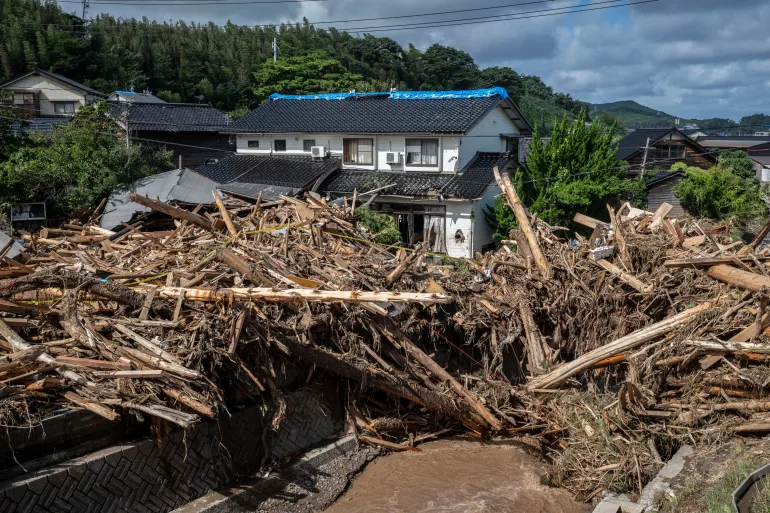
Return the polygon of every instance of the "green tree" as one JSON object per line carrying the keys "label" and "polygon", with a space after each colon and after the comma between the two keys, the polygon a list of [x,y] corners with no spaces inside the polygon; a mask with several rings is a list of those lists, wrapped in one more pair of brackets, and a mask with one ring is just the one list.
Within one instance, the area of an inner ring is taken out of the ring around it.
{"label": "green tree", "polygon": [[182,103],[182,99],[180,94],[178,93],[167,90],[160,90],[154,95],[157,97],[169,103]]}
{"label": "green tree", "polygon": [[480,73],[480,80],[479,84],[483,87],[503,87],[514,102],[518,103],[524,95],[525,91],[524,81],[519,74],[509,67],[491,67],[483,69]]}
{"label": "green tree", "polygon": [[751,175],[747,178],[735,173],[729,160],[709,169],[703,169],[696,167],[689,167],[684,163],[678,163],[671,167],[671,171],[684,171],[683,179],[675,189],[676,194],[684,208],[694,215],[719,220],[735,217],[742,221],[754,217],[767,215],[767,206],[761,199],[760,182]]}
{"label": "green tree", "polygon": [[754,170],[754,163],[748,156],[746,152],[739,150],[733,151],[725,151],[719,154],[718,159],[718,165],[723,168],[729,170],[734,174],[744,179],[751,179],[756,178],[756,174]]}
{"label": "green tree", "polygon": [[359,222],[369,233],[373,235],[376,242],[386,245],[394,245],[401,242],[401,234],[397,228],[394,220],[392,216],[375,212],[364,206],[356,208],[356,216]]}
{"label": "green tree", "polygon": [[105,116],[109,107],[103,102],[97,105],[81,108],[71,122],[58,125],[51,136],[39,135],[28,144],[22,146],[8,156],[6,161],[0,164],[0,204],[7,205],[22,201],[46,201],[53,216],[65,216],[70,212],[82,206],[94,207],[117,187],[130,183],[139,178],[172,168],[169,152],[152,147],[133,144],[127,147],[125,139],[116,136],[117,126]]}
{"label": "green tree", "polygon": [[612,145],[612,133],[596,120],[587,126],[587,116],[584,109],[573,123],[564,118],[555,128],[549,140],[544,142],[536,129],[527,159],[527,167],[519,169],[514,178],[516,187],[523,202],[544,220],[552,224],[564,226],[570,224],[575,213],[580,212],[597,217],[606,214],[605,205],[632,196],[640,187],[639,182],[625,178],[625,163],[617,160],[617,148]]}
{"label": "green tree", "polygon": [[508,205],[506,199],[502,196],[495,197],[494,207],[491,209],[485,206],[484,211],[485,220],[489,226],[493,231],[493,238],[497,241],[509,239],[510,230],[518,226],[515,215]]}
{"label": "green tree", "polygon": [[425,51],[422,57],[422,70],[424,74],[422,88],[430,90],[462,90],[475,88],[479,81],[479,69],[470,55],[463,51],[451,47],[434,44]]}
{"label": "green tree", "polygon": [[265,101],[272,93],[289,94],[307,94],[346,91],[353,89],[362,79],[361,75],[352,74],[338,61],[321,52],[316,52],[308,55],[265,62],[254,75],[257,85],[254,89],[254,95],[260,101]]}

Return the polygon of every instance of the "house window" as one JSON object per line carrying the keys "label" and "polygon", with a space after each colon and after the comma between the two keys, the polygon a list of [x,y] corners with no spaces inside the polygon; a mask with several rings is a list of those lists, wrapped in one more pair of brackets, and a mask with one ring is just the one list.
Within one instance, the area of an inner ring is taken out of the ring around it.
{"label": "house window", "polygon": [[406,139],[406,164],[414,166],[438,166],[438,139]]}
{"label": "house window", "polygon": [[247,144],[247,147],[250,148],[258,148],[260,147],[259,140],[249,140]]}
{"label": "house window", "polygon": [[312,151],[312,147],[316,145],[316,144],[315,140],[312,140],[307,139],[303,140],[303,151],[309,153]]}
{"label": "house window", "polygon": [[343,164],[373,165],[373,139],[344,139]]}
{"label": "house window", "polygon": [[53,102],[55,114],[74,114],[76,109],[75,102]]}
{"label": "house window", "polygon": [[34,105],[34,93],[15,93],[13,96],[13,105]]}
{"label": "house window", "polygon": [[656,146],[655,155],[657,158],[670,159],[680,159],[685,157],[685,145],[663,145],[661,146]]}
{"label": "house window", "polygon": [[274,143],[274,150],[277,152],[285,152],[286,150],[286,140],[275,140]]}

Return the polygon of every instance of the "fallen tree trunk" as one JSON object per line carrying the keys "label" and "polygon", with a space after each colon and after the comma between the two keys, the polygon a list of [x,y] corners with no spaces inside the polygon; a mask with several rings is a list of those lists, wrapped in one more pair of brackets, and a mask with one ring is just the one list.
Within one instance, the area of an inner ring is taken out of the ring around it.
{"label": "fallen tree trunk", "polygon": [[752,291],[757,292],[763,287],[770,287],[770,277],[757,274],[726,265],[718,265],[709,269],[708,275],[713,278],[733,286]]}
{"label": "fallen tree trunk", "polygon": [[520,227],[526,238],[536,264],[543,276],[549,278],[551,275],[551,268],[540,247],[538,239],[531,225],[525,209],[518,196],[507,174],[502,175],[496,166],[493,171],[495,179],[505,195],[509,205],[514,212]]}
{"label": "fallen tree trunk", "polygon": [[[281,302],[300,299],[311,302],[337,302],[359,303],[374,302],[435,304],[451,302],[451,297],[444,294],[404,292],[335,291],[322,291],[304,288],[277,290],[265,287],[245,288],[197,289],[190,289],[179,287],[160,287],[156,289],[159,298],[176,298],[184,294],[187,301],[218,301],[222,300],[249,301],[259,300]],[[151,287],[138,287],[134,290],[147,292]]]}
{"label": "fallen tree trunk", "polygon": [[147,197],[136,194],[132,194],[130,198],[132,202],[137,203],[151,209],[168,215],[175,218],[183,220],[207,230],[212,230],[212,224],[209,220],[202,216],[157,200],[154,200]]}
{"label": "fallen tree trunk", "polygon": [[571,377],[612,356],[623,353],[673,330],[684,324],[694,317],[712,308],[711,303],[707,302],[697,306],[632,333],[587,353],[572,361],[560,367],[548,374],[531,380],[528,385],[529,390],[540,389],[551,389],[563,383]]}
{"label": "fallen tree trunk", "polygon": [[614,275],[623,282],[627,284],[642,293],[646,293],[652,290],[653,286],[644,284],[643,282],[634,276],[624,271],[610,262],[604,259],[601,259],[595,262],[598,266]]}

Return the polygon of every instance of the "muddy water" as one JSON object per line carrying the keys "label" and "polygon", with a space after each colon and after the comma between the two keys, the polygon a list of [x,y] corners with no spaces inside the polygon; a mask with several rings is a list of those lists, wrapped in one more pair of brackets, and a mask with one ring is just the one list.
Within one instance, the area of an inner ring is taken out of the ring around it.
{"label": "muddy water", "polygon": [[573,502],[567,492],[540,485],[540,478],[546,471],[544,464],[517,445],[509,442],[488,443],[460,440],[442,440],[421,445],[422,453],[408,452],[392,454],[374,461],[351,485],[346,494],[326,513],[382,513],[386,512],[423,513],[433,512],[450,513],[580,513],[591,510],[583,505]]}

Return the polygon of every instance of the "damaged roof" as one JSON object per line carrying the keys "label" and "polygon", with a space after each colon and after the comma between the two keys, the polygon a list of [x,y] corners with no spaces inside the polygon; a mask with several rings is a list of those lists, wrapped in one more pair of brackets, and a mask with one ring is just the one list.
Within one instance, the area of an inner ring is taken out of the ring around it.
{"label": "damaged roof", "polygon": [[420,172],[375,172],[367,170],[343,169],[333,175],[321,185],[320,189],[324,192],[339,194],[348,194],[356,190],[360,193],[393,184],[393,187],[383,190],[382,194],[387,195],[420,197],[440,194],[470,199],[477,198],[494,182],[493,170],[496,165],[501,171],[505,169],[513,158],[507,153],[498,153],[478,152],[474,158],[458,173],[445,174]]}
{"label": "damaged roof", "polygon": [[221,132],[231,125],[231,120],[228,115],[208,104],[168,103],[131,103],[115,101],[111,103],[110,115],[118,121],[124,129],[127,116],[128,128],[133,131],[138,130],[173,132]]}
{"label": "damaged roof", "polygon": [[466,91],[432,91],[376,93],[339,93],[301,96],[273,95],[268,102],[235,122],[228,132],[241,133],[465,133],[488,111],[504,101],[513,121],[524,131],[532,129],[527,121],[502,88]]}
{"label": "damaged roof", "polygon": [[339,158],[316,159],[300,156],[244,155],[237,154],[213,164],[207,164],[197,168],[197,172],[221,184],[238,183],[264,184],[301,189],[309,188],[319,178],[340,167],[341,162]]}

